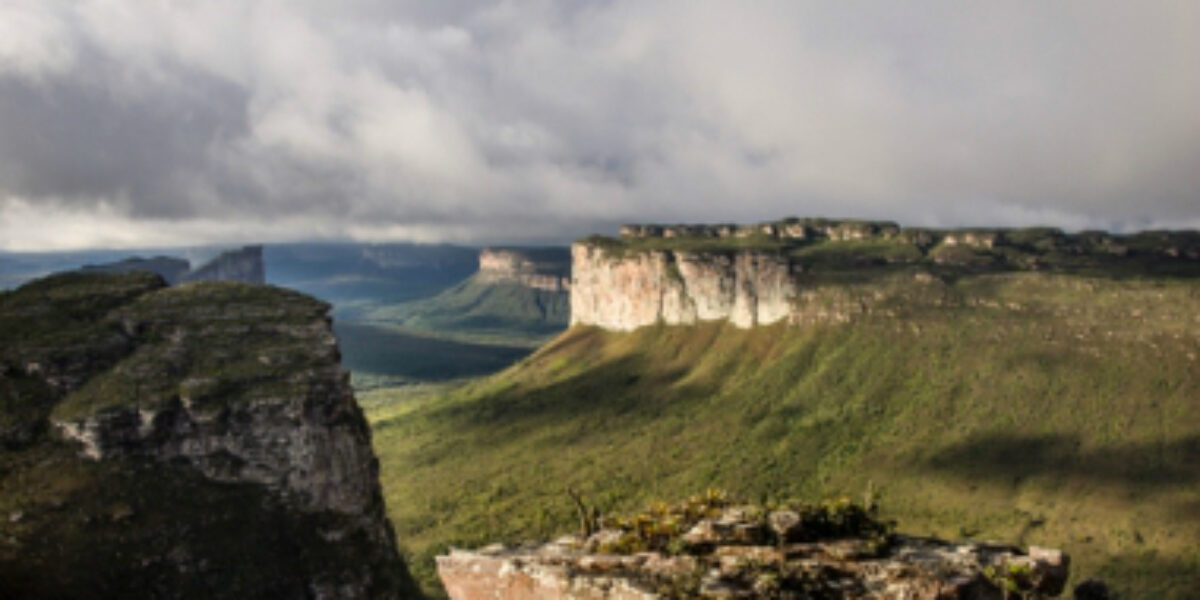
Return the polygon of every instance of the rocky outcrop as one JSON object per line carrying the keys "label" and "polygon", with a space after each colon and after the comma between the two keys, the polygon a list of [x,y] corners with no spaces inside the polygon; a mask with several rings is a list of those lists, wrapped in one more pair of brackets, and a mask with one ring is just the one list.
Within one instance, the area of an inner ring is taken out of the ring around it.
{"label": "rocky outcrop", "polygon": [[481,283],[514,283],[527,287],[552,292],[567,292],[570,286],[570,254],[563,249],[555,248],[528,248],[524,249],[483,249],[479,255],[479,270],[477,276]]}
{"label": "rocky outcrop", "polygon": [[265,283],[265,272],[262,253],[262,246],[246,246],[238,250],[227,251],[205,264],[183,275],[180,281],[235,281],[260,284]]}
{"label": "rocky outcrop", "polygon": [[[261,291],[236,285],[204,283],[164,291],[114,315],[140,347],[133,355],[64,401],[55,412],[54,423],[64,436],[80,443],[85,454],[96,460],[123,454],[139,454],[166,461],[186,462],[214,480],[254,482],[290,495],[309,510],[328,510],[354,515],[373,508],[378,487],[369,432],[339,359],[325,304],[282,290]],[[139,381],[152,373],[167,381]],[[128,396],[112,398],[112,389],[128,391]]]}
{"label": "rocky outcrop", "polygon": [[604,248],[577,243],[573,248],[573,290],[571,296],[571,322],[625,331],[660,322],[667,324],[691,324],[698,321],[727,320],[741,328],[769,324],[789,317],[791,303],[799,289],[793,277],[793,266],[778,254],[750,251],[727,254],[657,250],[632,254],[619,259],[610,258]]}
{"label": "rocky outcrop", "polygon": [[1039,227],[1017,229],[999,228],[936,229],[920,228],[903,228],[891,221],[878,221],[816,218],[789,218],[778,221],[744,225],[726,224],[622,225],[619,230],[620,238],[627,241],[656,239],[667,240],[713,240],[758,238],[788,243],[826,241],[898,240],[924,247],[940,244],[981,248],[1007,247],[1047,252],[1056,250],[1076,254],[1108,254],[1125,255],[1134,253],[1200,260],[1200,232],[1183,230],[1177,231],[1160,230],[1121,234],[1098,231],[1084,231],[1071,235],[1057,228]]}
{"label": "rocky outcrop", "polygon": [[884,221],[836,220],[826,219],[794,219],[745,225],[729,224],[701,225],[645,225],[629,224],[620,226],[620,237],[628,239],[662,238],[667,239],[704,238],[727,239],[750,238],[762,236],[776,239],[799,240],[827,239],[834,240],[859,240],[873,238],[891,239],[900,233],[900,228],[896,223]]}
{"label": "rocky outcrop", "polygon": [[[1004,600],[1004,579],[1023,579],[1040,590],[1021,597],[1052,598],[1059,596],[1066,581],[1068,560],[1060,551],[1034,547],[1025,552],[1006,546],[970,543],[952,543],[931,539],[898,537],[885,553],[863,552],[864,545],[851,541],[770,546],[717,546],[709,557],[672,556],[657,552],[623,555],[587,553],[573,537],[538,547],[492,547],[478,551],[453,550],[437,559],[439,574],[451,600],[477,600],[499,598],[551,600],[654,600],[668,598],[749,598],[804,597],[886,600],[939,600],[945,598]],[[809,595],[781,596],[781,587],[791,585]],[[692,583],[696,590],[679,590]]]}
{"label": "rocky outcrop", "polygon": [[1200,231],[1146,232],[1126,235],[1092,232],[1069,234],[1053,228],[939,230],[901,227],[892,222],[792,219],[751,225],[623,225],[620,239],[593,237],[572,246],[571,323],[625,331],[652,324],[685,325],[703,321],[727,321],[741,329],[784,321],[794,324],[844,321],[879,310],[893,296],[922,296],[946,279],[989,272],[1040,270],[1197,274],[1200,269]]}
{"label": "rocky outcrop", "polygon": [[[47,476],[38,465],[47,464],[93,475],[77,476],[91,491],[45,500],[43,510],[31,499],[18,500],[49,524],[60,518],[55,511],[86,515],[85,522],[111,523],[110,530],[40,529],[1,531],[18,548],[50,544],[63,561],[83,560],[73,549],[85,547],[106,570],[124,575],[95,582],[92,570],[74,570],[58,584],[53,577],[34,577],[12,597],[51,595],[81,598],[75,590],[98,586],[112,597],[147,591],[143,579],[164,587],[156,597],[210,597],[214,589],[240,590],[247,595],[327,598],[406,597],[414,592],[386,519],[369,429],[342,368],[326,304],[301,294],[271,287],[228,282],[199,282],[170,287],[150,274],[107,275],[78,273],[47,278],[0,297],[0,323],[24,325],[0,333],[0,425],[14,421],[25,429],[4,465],[29,465],[1,473],[36,486]],[[34,549],[22,551],[11,565],[26,565],[10,572],[0,548],[0,595],[7,593],[2,579],[45,568]],[[245,571],[216,566],[240,555],[247,564]],[[58,449],[71,447],[80,463],[67,462]],[[158,556],[170,549],[175,553],[164,562]],[[0,491],[0,501],[17,501]]]}
{"label": "rocky outcrop", "polygon": [[513,547],[497,544],[475,551],[454,550],[437,558],[438,571],[451,600],[498,598],[645,600],[664,598],[813,598],[935,600],[950,598],[985,600],[1056,598],[1061,594],[1068,578],[1070,560],[1062,551],[1033,547],[1025,551],[1011,546],[968,542],[956,543],[893,534],[864,510],[848,504],[767,511],[758,507],[691,501],[686,505],[654,514],[644,514],[586,537],[566,536],[550,544]]}
{"label": "rocky outcrop", "polygon": [[112,314],[138,347],[130,356],[65,399],[51,416],[62,436],[79,443],[83,454],[95,460],[131,454],[190,465],[212,480],[261,484],[284,494],[308,511],[329,511],[362,517],[372,539],[389,542],[368,426],[354,398],[347,371],[342,370],[326,304],[290,291],[231,283],[198,283],[160,291]]}

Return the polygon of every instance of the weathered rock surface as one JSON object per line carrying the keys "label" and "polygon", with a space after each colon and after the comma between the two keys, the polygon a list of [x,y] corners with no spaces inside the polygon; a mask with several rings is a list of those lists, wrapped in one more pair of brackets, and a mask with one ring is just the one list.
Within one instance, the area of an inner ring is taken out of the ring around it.
{"label": "weathered rock surface", "polygon": [[[19,506],[22,518],[0,524],[0,581],[0,597],[96,597],[134,595],[177,598],[212,597],[214,590],[253,597],[392,598],[411,596],[413,589],[386,519],[368,427],[341,367],[325,304],[300,294],[271,287],[225,282],[200,282],[171,287],[148,273],[109,275],[76,273],[51,277],[1,295],[0,418],[7,450],[0,452],[0,506]],[[59,482],[59,471],[73,474]]]}
{"label": "weathered rock surface", "polygon": [[773,323],[788,317],[791,311],[791,302],[800,290],[788,261],[779,255],[753,251],[738,252],[733,255],[655,250],[612,260],[603,248],[578,243],[573,248],[573,291],[571,297],[571,323],[595,325],[609,329],[625,331],[660,322],[667,324],[691,324],[698,321],[727,320],[742,328]]}
{"label": "weathered rock surface", "polygon": [[1009,546],[973,542],[955,543],[893,534],[892,524],[875,519],[874,511],[843,500],[815,505],[792,504],[772,509],[730,502],[722,493],[712,491],[672,507],[661,503],[634,517],[601,520],[608,526],[585,537],[566,536],[548,544],[512,547],[496,544],[474,551],[455,550],[437,558],[438,571],[451,600],[476,600],[484,598],[593,599],[714,598],[831,598],[876,600],[1054,598],[1061,594],[1068,578],[1070,560],[1062,551],[1033,547],[1025,551]]}
{"label": "weathered rock surface", "polygon": [[508,248],[506,249],[485,249],[480,252],[478,278],[481,283],[515,283],[532,288],[552,292],[565,292],[569,290],[571,258],[568,252],[559,248],[530,248],[518,249]]}
{"label": "weathered rock surface", "polygon": [[950,543],[938,540],[897,536],[887,549],[877,553],[854,540],[818,543],[787,543],[779,545],[716,545],[710,553],[698,556],[645,552],[629,555],[587,553],[579,540],[566,540],[537,547],[494,547],[473,551],[455,550],[437,559],[439,573],[451,600],[473,600],[499,598],[648,600],[662,598],[820,598],[920,600],[961,599],[1004,600],[1006,585],[1022,585],[1026,598],[1054,598],[1061,594],[1068,575],[1069,559],[1059,551],[1034,547],[1025,552],[1006,546],[971,543]]}
{"label": "weathered rock surface", "polygon": [[[784,321],[792,323],[842,322],[873,310],[889,294],[921,293],[928,283],[969,273],[1054,269],[1075,270],[1102,268],[1107,272],[1134,271],[1195,272],[1200,256],[1200,231],[1144,232],[1128,235],[1088,232],[1069,234],[1051,228],[934,230],[902,228],[891,222],[792,219],[753,225],[623,225],[620,239],[590,238],[572,246],[571,323],[624,331],[658,323],[672,325],[725,320],[742,329]],[[891,276],[888,285],[867,289],[859,283]]]}

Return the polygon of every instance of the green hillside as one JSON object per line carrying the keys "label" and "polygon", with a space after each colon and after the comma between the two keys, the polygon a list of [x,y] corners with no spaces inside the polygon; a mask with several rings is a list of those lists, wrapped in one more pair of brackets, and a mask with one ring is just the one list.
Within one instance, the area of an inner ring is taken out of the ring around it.
{"label": "green hillside", "polygon": [[473,340],[536,343],[563,330],[567,325],[569,313],[568,293],[533,288],[514,282],[485,282],[476,274],[432,298],[395,305],[378,307],[367,313],[362,320],[371,323],[398,325],[408,330],[433,333]]}
{"label": "green hillside", "polygon": [[409,395],[383,390],[367,395],[390,515],[415,572],[429,589],[435,587],[431,557],[448,546],[545,537],[574,528],[573,508],[563,489],[572,485],[605,511],[624,512],[653,500],[675,498],[712,486],[747,497],[812,499],[874,490],[902,531],[1063,547],[1074,556],[1073,577],[1102,576],[1130,597],[1191,598],[1200,581],[1200,360],[1200,282],[1193,279],[1105,278],[1035,272],[967,276],[946,281],[935,301],[892,306],[847,324],[792,328],[783,324],[746,331],[715,323],[692,327],[647,327],[626,335],[575,327],[507,371],[444,394]]}

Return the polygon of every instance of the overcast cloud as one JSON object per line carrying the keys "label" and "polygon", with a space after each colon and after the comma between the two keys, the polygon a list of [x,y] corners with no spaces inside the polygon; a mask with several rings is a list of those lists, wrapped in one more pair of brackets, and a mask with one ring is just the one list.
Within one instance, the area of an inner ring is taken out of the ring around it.
{"label": "overcast cloud", "polygon": [[751,221],[794,215],[873,217],[923,225],[1050,224],[1070,228],[1200,227],[1200,4],[1193,2],[938,2],[514,1],[510,2],[10,0],[0,4],[0,250],[330,238],[484,242],[563,240],[624,221]]}

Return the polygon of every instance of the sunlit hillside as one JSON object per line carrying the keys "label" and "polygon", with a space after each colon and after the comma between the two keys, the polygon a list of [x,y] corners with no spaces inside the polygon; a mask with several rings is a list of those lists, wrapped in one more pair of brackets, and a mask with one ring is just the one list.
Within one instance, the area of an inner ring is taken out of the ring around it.
{"label": "sunlit hillside", "polygon": [[429,589],[435,588],[430,557],[447,546],[544,537],[575,527],[565,486],[574,486],[604,510],[623,511],[657,498],[674,498],[711,485],[750,497],[809,498],[873,491],[904,531],[1056,546],[1074,555],[1073,577],[1101,576],[1135,597],[1189,598],[1200,585],[1200,436],[1200,282],[1189,279],[1122,279],[1039,273],[1008,273],[947,280],[941,306],[921,303],[861,317],[850,323],[792,327],[782,324],[743,331],[719,323],[688,327],[646,327],[625,335],[576,326],[508,371],[450,392],[414,396],[381,391],[368,395],[389,511],[414,570]]}

